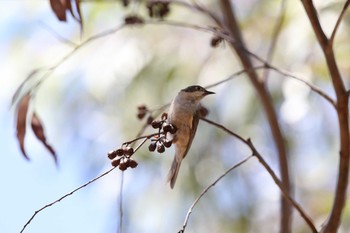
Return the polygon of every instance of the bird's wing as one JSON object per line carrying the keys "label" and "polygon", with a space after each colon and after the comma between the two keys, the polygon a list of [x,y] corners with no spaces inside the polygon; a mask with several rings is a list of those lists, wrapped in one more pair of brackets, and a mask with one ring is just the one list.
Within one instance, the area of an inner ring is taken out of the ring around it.
{"label": "bird's wing", "polygon": [[186,150],[183,156],[183,158],[185,158],[191,146],[193,140],[195,136],[197,128],[199,121],[199,111],[197,110],[192,118],[191,132]]}

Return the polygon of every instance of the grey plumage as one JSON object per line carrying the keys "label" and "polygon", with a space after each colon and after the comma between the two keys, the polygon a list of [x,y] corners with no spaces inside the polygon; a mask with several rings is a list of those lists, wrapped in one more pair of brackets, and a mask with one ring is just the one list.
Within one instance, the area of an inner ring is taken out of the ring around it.
{"label": "grey plumage", "polygon": [[168,176],[168,180],[170,183],[170,187],[173,188],[175,184],[178,174],[182,160],[185,158],[190,148],[197,129],[198,124],[199,120],[199,109],[201,108],[200,101],[204,96],[215,93],[206,90],[199,86],[189,86],[179,92],[172,102],[169,110],[168,117],[168,122],[176,126],[177,127],[177,131],[173,139],[173,144],[175,144],[175,156],[170,169]]}

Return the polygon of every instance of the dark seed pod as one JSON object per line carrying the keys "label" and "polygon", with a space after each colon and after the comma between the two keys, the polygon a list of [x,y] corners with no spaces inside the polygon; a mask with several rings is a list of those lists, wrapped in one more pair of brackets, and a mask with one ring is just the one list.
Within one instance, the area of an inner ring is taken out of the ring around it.
{"label": "dark seed pod", "polygon": [[211,40],[211,47],[217,47],[223,40],[223,38],[218,36],[214,36]]}
{"label": "dark seed pod", "polygon": [[172,134],[175,134],[177,131],[177,127],[175,125],[171,125],[171,128],[168,132]]}
{"label": "dark seed pod", "polygon": [[125,171],[126,170],[128,166],[126,162],[122,162],[119,164],[119,168],[121,171]]}
{"label": "dark seed pod", "polygon": [[117,156],[117,154],[115,150],[108,152],[108,158],[112,160],[113,159]]}
{"label": "dark seed pod", "polygon": [[124,150],[120,148],[121,149],[117,149],[116,151],[116,155],[119,156],[125,155],[124,154]]}
{"label": "dark seed pod", "polygon": [[152,124],[152,123],[154,119],[152,116],[149,116],[147,119],[147,124],[150,124],[148,125]]}
{"label": "dark seed pod", "polygon": [[165,133],[170,132],[172,127],[170,124],[167,124],[163,126],[163,129]]}
{"label": "dark seed pod", "polygon": [[129,167],[133,168],[137,167],[138,163],[134,160],[130,160],[129,165]]}
{"label": "dark seed pod", "polygon": [[170,140],[165,140],[162,142],[165,147],[168,148],[172,145],[172,141]]}
{"label": "dark seed pod", "polygon": [[111,163],[113,167],[115,167],[119,166],[120,162],[120,157],[119,159],[113,160]]}
{"label": "dark seed pod", "polygon": [[145,117],[146,113],[147,112],[140,112],[137,114],[137,118],[140,120],[141,120]]}
{"label": "dark seed pod", "polygon": [[158,153],[163,153],[165,150],[165,148],[163,144],[159,144],[161,145],[158,145],[157,150]]}
{"label": "dark seed pod", "polygon": [[209,110],[206,108],[202,106],[199,110],[199,113],[200,117],[205,117],[209,114]]}
{"label": "dark seed pod", "polygon": [[162,125],[160,121],[159,121],[153,120],[155,121],[152,121],[151,125],[154,129],[161,128]]}
{"label": "dark seed pod", "polygon": [[151,152],[155,151],[155,150],[157,146],[156,147],[156,142],[152,142],[149,146],[148,148],[150,152],[151,150]]}
{"label": "dark seed pod", "polygon": [[147,111],[147,107],[145,105],[141,105],[137,107],[139,111]]}
{"label": "dark seed pod", "polygon": [[126,147],[124,150],[124,154],[127,155],[131,156],[134,152],[134,149],[131,147]]}
{"label": "dark seed pod", "polygon": [[162,120],[164,121],[168,119],[168,114],[167,113],[163,113],[161,117]]}

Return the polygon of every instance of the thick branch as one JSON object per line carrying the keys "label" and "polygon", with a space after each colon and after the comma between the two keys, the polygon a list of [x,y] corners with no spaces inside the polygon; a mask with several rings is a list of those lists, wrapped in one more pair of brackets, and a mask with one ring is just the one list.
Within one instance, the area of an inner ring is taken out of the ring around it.
{"label": "thick branch", "polygon": [[[259,80],[258,74],[254,71],[252,63],[249,56],[246,52],[245,46],[239,26],[235,16],[233,7],[229,0],[221,0],[221,6],[225,20],[225,24],[235,42],[230,44],[234,50],[235,50],[243,66],[247,71],[249,77],[259,96],[265,111],[279,155],[279,166],[283,185],[289,194],[291,190],[291,184],[289,176],[289,172],[287,154],[282,133],[279,125],[274,107],[263,80]],[[291,209],[287,202],[281,197],[281,214],[280,231],[286,233],[291,232]]]}
{"label": "thick branch", "polygon": [[[325,233],[332,233],[337,231],[341,222],[342,213],[346,203],[346,197],[348,181],[350,156],[349,139],[348,102],[348,94],[345,87],[339,70],[336,61],[333,49],[332,41],[328,40],[324,33],[319,21],[316,10],[313,4],[312,0],[302,0],[303,4],[316,36],[317,40],[318,40],[324,54],[337,99],[336,109],[337,111],[340,134],[340,157],[338,175],[335,196],[331,213],[322,231]],[[337,26],[336,24],[332,37],[334,38]],[[344,7],[345,9],[349,3],[347,2]]]}

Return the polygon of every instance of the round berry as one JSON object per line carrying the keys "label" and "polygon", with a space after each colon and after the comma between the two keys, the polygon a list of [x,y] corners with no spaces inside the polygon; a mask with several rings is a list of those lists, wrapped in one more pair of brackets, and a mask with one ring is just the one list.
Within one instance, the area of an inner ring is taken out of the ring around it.
{"label": "round berry", "polygon": [[165,151],[165,148],[163,144],[159,144],[161,145],[158,145],[157,150],[157,152],[162,153]]}
{"label": "round berry", "polygon": [[162,125],[160,121],[159,121],[153,120],[155,121],[152,121],[151,125],[154,129],[161,128]]}
{"label": "round berry", "polygon": [[168,119],[168,114],[167,113],[163,113],[161,117],[162,120],[164,121]]}
{"label": "round berry", "polygon": [[134,149],[131,147],[126,147],[124,151],[126,151],[124,153],[126,154],[124,155],[129,155],[130,156],[134,153]]}
{"label": "round berry", "polygon": [[146,113],[144,112],[140,112],[137,114],[137,118],[140,120],[141,120],[145,117]]}
{"label": "round berry", "polygon": [[115,150],[108,152],[108,158],[112,160],[113,159],[117,156],[117,154]]}
{"label": "round berry", "polygon": [[124,150],[120,148],[121,149],[117,149],[116,152],[116,153],[118,156],[122,156],[124,154]]}
{"label": "round berry", "polygon": [[175,125],[171,125],[171,130],[170,128],[169,133],[174,134],[177,132],[177,127]]}
{"label": "round berry", "polygon": [[137,167],[138,163],[134,160],[130,160],[129,165],[132,169],[133,168]]}
{"label": "round berry", "polygon": [[154,119],[152,116],[149,116],[147,119],[147,124],[152,124],[152,123]]}
{"label": "round berry", "polygon": [[168,148],[172,145],[172,141],[170,140],[166,140],[168,139],[165,140],[162,142],[165,147]]}
{"label": "round berry", "polygon": [[170,124],[167,124],[163,126],[163,129],[165,133],[170,132],[170,131],[172,127]]}
{"label": "round berry", "polygon": [[118,160],[114,160],[111,162],[112,166],[117,167],[120,163],[120,159],[116,159]]}
{"label": "round berry", "polygon": [[119,168],[121,171],[125,171],[126,170],[128,166],[127,163],[123,162],[119,164]]}
{"label": "round berry", "polygon": [[151,152],[155,151],[156,147],[156,142],[152,142],[149,146],[148,148],[150,152],[151,150]]}

